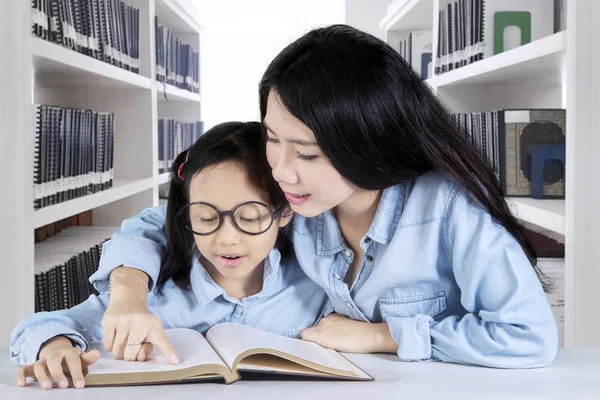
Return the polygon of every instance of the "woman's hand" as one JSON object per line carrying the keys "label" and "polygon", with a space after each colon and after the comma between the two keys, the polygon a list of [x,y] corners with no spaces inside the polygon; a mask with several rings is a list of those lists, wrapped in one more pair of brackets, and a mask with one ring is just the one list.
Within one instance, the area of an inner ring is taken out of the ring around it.
{"label": "woman's hand", "polygon": [[31,377],[37,379],[42,389],[47,390],[52,389],[52,383],[50,377],[57,383],[60,388],[67,388],[69,384],[65,374],[71,375],[74,388],[83,388],[85,384],[84,376],[87,375],[88,367],[96,362],[100,357],[100,353],[97,349],[89,352],[82,352],[82,350],[73,346],[70,340],[63,336],[59,336],[52,339],[45,344],[40,351],[39,356],[39,360],[33,364],[19,368],[17,375],[17,385],[23,388],[26,384],[26,378]]}
{"label": "woman's hand", "polygon": [[299,333],[302,340],[314,342],[326,348],[333,349],[341,352],[358,353],[371,353],[378,352],[393,353],[397,352],[398,347],[390,333],[387,323],[370,323],[353,320],[345,316],[333,313],[321,319],[315,327],[308,328]]}
{"label": "woman's hand", "polygon": [[[103,344],[105,349],[111,352],[116,359],[124,359],[130,361],[145,361],[152,353],[155,345],[171,364],[179,364],[178,355],[167,337],[160,320],[149,312],[146,303],[147,293],[145,287],[134,279],[118,278],[111,285],[111,291],[109,305],[102,320],[103,334]],[[117,268],[112,274],[124,273],[142,277],[148,279],[143,272],[128,268]],[[139,343],[135,345],[126,345],[129,343]]]}

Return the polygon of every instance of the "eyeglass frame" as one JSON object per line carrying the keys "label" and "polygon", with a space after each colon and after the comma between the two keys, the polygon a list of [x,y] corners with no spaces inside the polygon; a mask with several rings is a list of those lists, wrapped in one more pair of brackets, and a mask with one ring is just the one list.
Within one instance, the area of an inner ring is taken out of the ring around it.
{"label": "eyeglass frame", "polygon": [[[248,235],[255,236],[261,235],[267,232],[273,225],[274,221],[280,218],[283,211],[288,204],[286,201],[277,210],[273,211],[268,205],[258,201],[248,201],[236,205],[233,209],[226,211],[220,211],[212,204],[204,202],[194,202],[186,204],[178,213],[178,217],[182,217],[184,212],[191,206],[198,204],[208,206],[215,210],[219,218],[219,221],[215,229],[209,233],[199,233],[193,230],[189,223],[185,226],[194,234],[200,236],[208,236],[213,234],[219,230],[223,223],[225,215],[230,217],[235,228],[240,232]],[[270,213],[271,217],[271,221],[268,227],[261,232],[256,233],[244,231],[238,224],[233,214],[241,207],[248,204],[257,204],[265,207]]]}

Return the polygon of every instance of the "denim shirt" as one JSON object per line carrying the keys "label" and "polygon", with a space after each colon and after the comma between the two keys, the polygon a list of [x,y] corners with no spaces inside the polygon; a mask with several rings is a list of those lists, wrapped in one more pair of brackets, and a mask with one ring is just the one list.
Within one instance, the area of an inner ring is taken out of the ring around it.
{"label": "denim shirt", "polygon": [[[200,263],[198,257],[194,257],[190,278],[190,289],[180,289],[171,279],[166,282],[161,295],[152,290],[148,295],[148,308],[162,323],[164,328],[191,328],[203,334],[212,326],[224,322],[233,322],[252,326],[266,331],[291,337],[298,337],[300,331],[313,325],[322,312],[327,299],[323,290],[308,278],[291,256],[282,261],[280,251],[273,249],[264,263],[265,270],[262,291],[240,300],[230,296],[213,280]],[[102,340],[101,322],[109,302],[106,282],[101,282],[97,287],[101,292],[99,296],[93,295],[82,303],[70,309],[51,312],[40,312],[25,319],[12,331],[10,353],[12,360],[22,365],[34,364],[41,347],[47,340],[59,335],[67,336],[78,348],[86,350],[90,341]]]}
{"label": "denim shirt", "polygon": [[[546,366],[555,358],[558,346],[557,327],[542,287],[525,254],[516,240],[453,181],[439,173],[432,172],[413,180],[384,190],[374,220],[360,244],[364,252],[356,279],[349,289],[343,279],[355,255],[344,240],[333,213],[329,211],[314,218],[295,217],[293,225],[293,243],[299,264],[309,277],[326,291],[329,298],[324,314],[335,312],[357,320],[372,323],[387,323],[392,336],[398,345],[398,356],[405,361],[438,360],[505,368],[524,368]],[[159,209],[149,209],[125,222],[113,237],[103,256],[99,270],[92,278],[98,284],[106,284],[109,274],[116,266],[123,265],[140,269],[156,280],[165,241]]]}

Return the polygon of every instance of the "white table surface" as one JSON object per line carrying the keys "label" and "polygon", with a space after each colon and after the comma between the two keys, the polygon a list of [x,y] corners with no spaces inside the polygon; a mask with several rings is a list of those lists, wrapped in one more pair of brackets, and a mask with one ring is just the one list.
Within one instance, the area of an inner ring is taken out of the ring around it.
{"label": "white table surface", "polygon": [[600,349],[561,349],[555,362],[548,368],[524,370],[503,370],[437,362],[425,362],[413,363],[401,362],[393,355],[346,355],[354,362],[375,378],[375,382],[287,381],[239,381],[230,385],[219,383],[203,383],[149,386],[72,389],[54,389],[43,392],[35,382],[30,382],[26,388],[18,388],[15,384],[16,365],[9,359],[7,348],[0,350],[0,399],[72,399],[101,400],[170,398],[178,400],[231,399],[275,399],[292,400],[296,399],[365,400],[395,399],[410,400],[436,399],[451,400],[525,399],[529,400],[542,399],[600,399]]}

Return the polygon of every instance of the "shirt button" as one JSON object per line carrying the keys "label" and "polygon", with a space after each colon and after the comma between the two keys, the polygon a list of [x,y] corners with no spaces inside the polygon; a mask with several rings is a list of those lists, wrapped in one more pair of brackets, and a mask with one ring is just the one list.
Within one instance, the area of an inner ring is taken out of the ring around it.
{"label": "shirt button", "polygon": [[367,256],[367,261],[369,262],[373,262],[374,258],[370,255]]}
{"label": "shirt button", "polygon": [[345,253],[346,257],[351,257],[352,254],[350,250],[346,250]]}
{"label": "shirt button", "polygon": [[367,244],[371,242],[372,240],[372,239],[368,237],[365,239],[365,243],[367,243]]}
{"label": "shirt button", "polygon": [[238,314],[244,313],[242,312],[244,311],[242,306],[238,305],[237,307],[236,305],[235,312]]}
{"label": "shirt button", "polygon": [[346,303],[349,308],[352,309],[353,307],[353,305],[349,302]]}
{"label": "shirt button", "polygon": [[334,273],[334,278],[335,278],[339,280],[341,280],[341,276],[340,275],[336,273],[335,275]]}

